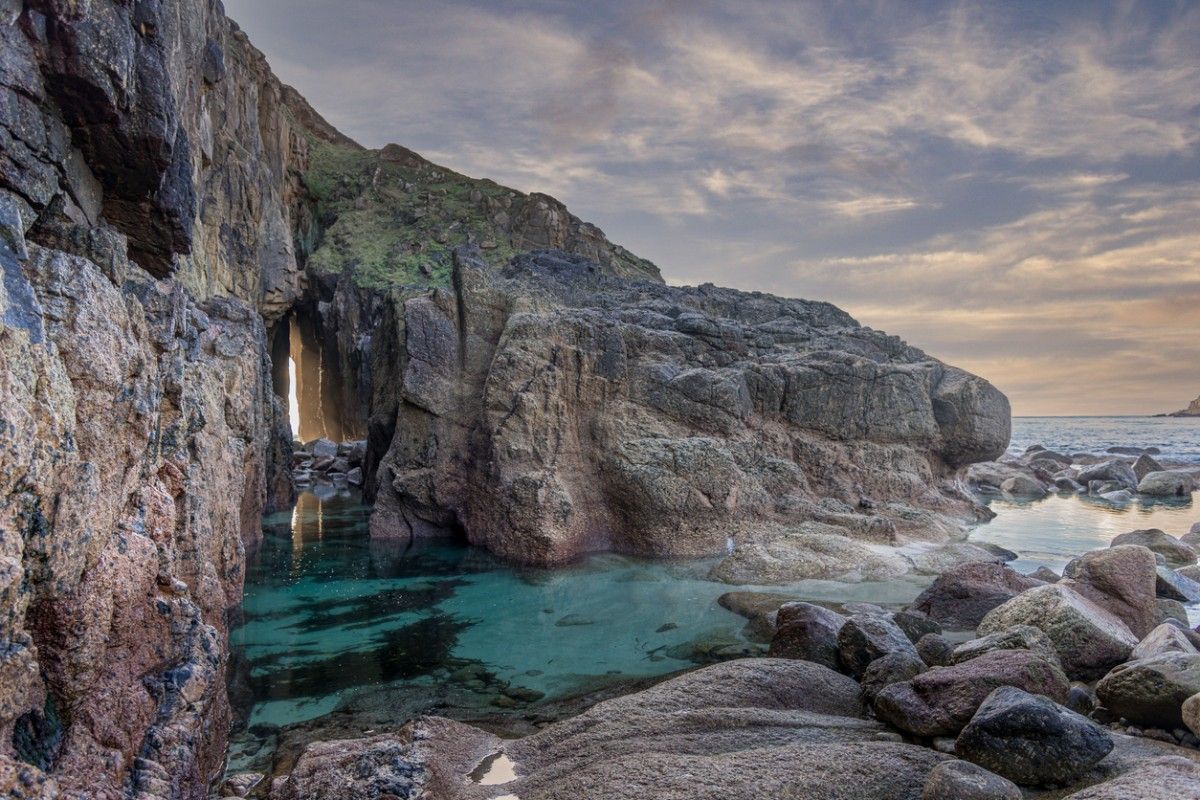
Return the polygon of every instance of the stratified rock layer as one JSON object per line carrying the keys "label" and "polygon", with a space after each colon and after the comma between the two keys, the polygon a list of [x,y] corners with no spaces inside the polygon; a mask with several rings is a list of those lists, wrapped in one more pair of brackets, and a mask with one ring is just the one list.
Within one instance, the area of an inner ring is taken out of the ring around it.
{"label": "stratified rock layer", "polygon": [[410,537],[464,530],[471,541],[522,563],[558,563],[597,548],[653,555],[714,555],[734,543],[733,555],[714,575],[881,579],[906,572],[912,563],[872,546],[897,543],[907,537],[943,539],[976,513],[976,506],[950,479],[955,467],[1002,452],[1009,437],[1008,402],[987,382],[930,358],[899,340],[863,327],[831,305],[702,286],[687,289],[613,279],[589,261],[550,251],[519,257],[500,275],[467,250],[456,251],[453,288],[394,301],[375,343],[376,396],[370,421],[372,453],[384,454],[377,469],[375,534]]}

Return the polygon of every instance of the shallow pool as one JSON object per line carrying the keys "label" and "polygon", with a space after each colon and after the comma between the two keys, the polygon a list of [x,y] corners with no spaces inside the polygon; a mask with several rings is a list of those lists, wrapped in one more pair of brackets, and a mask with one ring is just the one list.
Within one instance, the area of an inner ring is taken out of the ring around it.
{"label": "shallow pool", "polygon": [[[866,601],[898,607],[914,598],[931,579],[916,576],[886,583],[844,584],[820,580],[775,587],[737,587],[705,580],[712,561],[662,562],[601,553],[569,567],[550,570],[513,568],[476,549],[444,543],[412,547],[368,538],[368,509],[350,494],[320,499],[305,493],[293,513],[266,518],[264,543],[248,564],[245,601],[231,632],[233,652],[230,687],[237,720],[230,757],[230,769],[265,768],[281,732],[302,723],[318,727],[335,718],[341,734],[353,735],[429,713],[476,720],[529,714],[565,698],[718,660],[760,653],[763,647],[747,638],[746,620],[718,605],[720,595],[741,588],[834,602]],[[1190,502],[1114,505],[1085,498],[1054,496],[1032,503],[990,499],[998,518],[975,529],[971,538],[1000,544],[1021,554],[1013,566],[1025,572],[1044,564],[1059,571],[1072,556],[1108,543],[1114,535],[1137,528],[1158,527],[1179,536],[1198,518]]]}

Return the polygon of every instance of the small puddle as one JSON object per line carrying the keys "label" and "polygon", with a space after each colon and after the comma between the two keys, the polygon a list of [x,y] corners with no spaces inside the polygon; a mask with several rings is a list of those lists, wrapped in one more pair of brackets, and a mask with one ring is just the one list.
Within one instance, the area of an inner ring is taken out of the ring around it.
{"label": "small puddle", "polygon": [[[488,786],[506,784],[516,780],[515,765],[507,755],[501,752],[497,752],[486,757],[469,775],[470,779],[476,784]],[[494,800],[517,800],[515,796],[509,795],[502,798],[497,798]]]}

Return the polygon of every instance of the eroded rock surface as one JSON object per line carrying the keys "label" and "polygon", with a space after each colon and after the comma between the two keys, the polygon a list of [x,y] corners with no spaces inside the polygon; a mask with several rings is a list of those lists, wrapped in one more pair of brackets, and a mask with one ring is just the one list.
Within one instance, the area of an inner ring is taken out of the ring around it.
{"label": "eroded rock surface", "polygon": [[817,577],[861,580],[894,577],[913,568],[911,562],[879,546],[914,539],[943,540],[980,511],[949,478],[956,467],[1001,453],[1009,437],[1008,401],[985,381],[932,359],[897,339],[860,326],[833,306],[711,287],[679,288],[614,279],[589,261],[551,251],[518,258],[499,275],[467,249],[455,253],[454,288],[396,302],[384,326],[396,332],[374,370],[394,391],[375,406],[372,444],[388,447],[376,472],[377,508],[373,529],[378,536],[421,536],[461,527],[471,541],[520,562],[558,563],[597,548],[652,555],[710,555],[734,548],[713,574],[735,582],[753,574],[767,581]]}

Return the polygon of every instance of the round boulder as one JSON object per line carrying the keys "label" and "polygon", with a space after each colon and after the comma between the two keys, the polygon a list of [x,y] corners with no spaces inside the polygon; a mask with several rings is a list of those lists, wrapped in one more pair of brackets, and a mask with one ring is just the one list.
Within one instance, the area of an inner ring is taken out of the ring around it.
{"label": "round boulder", "polygon": [[1021,800],[1022,796],[1020,789],[1010,781],[967,761],[955,760],[941,763],[931,771],[920,800]]}
{"label": "round boulder", "polygon": [[909,608],[923,613],[946,628],[964,630],[976,627],[987,613],[1028,589],[1042,585],[1041,581],[1027,577],[1002,564],[982,562],[971,562],[949,569],[936,579],[933,584],[914,600]]}
{"label": "round boulder", "polygon": [[957,738],[956,754],[1021,785],[1068,784],[1079,778],[1113,749],[1114,743],[1109,733],[1094,722],[1044,697],[1036,696],[1014,687],[1001,687],[990,694]]}
{"label": "round boulder", "polygon": [[1105,708],[1137,725],[1171,730],[1183,725],[1182,705],[1192,696],[1200,692],[1200,654],[1174,652],[1117,666],[1096,685],[1097,696]]}
{"label": "round boulder", "polygon": [[769,655],[773,657],[811,661],[833,669],[839,669],[838,652],[838,634],[846,620],[844,616],[824,607],[804,602],[793,602],[781,606],[776,615],[776,630],[770,646]]}

